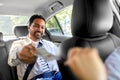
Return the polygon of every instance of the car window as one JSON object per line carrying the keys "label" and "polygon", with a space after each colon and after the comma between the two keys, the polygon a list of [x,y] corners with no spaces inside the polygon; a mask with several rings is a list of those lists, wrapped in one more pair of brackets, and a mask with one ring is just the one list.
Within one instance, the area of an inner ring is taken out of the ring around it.
{"label": "car window", "polygon": [[62,35],[62,29],[61,31],[60,27],[57,22],[55,18],[56,17],[53,17],[47,22],[46,27],[47,25],[47,29],[51,34],[56,35]]}
{"label": "car window", "polygon": [[47,28],[49,32],[53,35],[71,35],[71,18],[72,10],[72,6],[70,6],[66,8],[58,13],[50,19],[48,21],[46,25]]}
{"label": "car window", "polygon": [[15,37],[13,31],[13,30],[15,26],[16,25],[20,25],[27,24],[29,17],[27,16],[22,16],[8,15],[0,15],[0,32],[4,33],[3,34],[3,39],[5,40],[9,39],[8,40]]}

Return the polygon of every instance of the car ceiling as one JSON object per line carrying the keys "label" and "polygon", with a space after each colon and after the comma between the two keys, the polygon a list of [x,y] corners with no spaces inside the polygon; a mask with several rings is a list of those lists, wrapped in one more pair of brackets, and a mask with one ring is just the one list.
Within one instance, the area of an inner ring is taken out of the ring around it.
{"label": "car ceiling", "polygon": [[[36,13],[39,14],[43,15],[46,19],[47,18],[51,15],[55,13],[63,8],[68,6],[72,4],[73,2],[73,0],[0,0],[0,14],[3,15],[3,14],[6,15],[4,14],[9,15],[31,15]],[[49,10],[53,8],[54,7],[56,8],[54,8],[55,10],[53,11]],[[62,3],[62,7],[61,5]]]}

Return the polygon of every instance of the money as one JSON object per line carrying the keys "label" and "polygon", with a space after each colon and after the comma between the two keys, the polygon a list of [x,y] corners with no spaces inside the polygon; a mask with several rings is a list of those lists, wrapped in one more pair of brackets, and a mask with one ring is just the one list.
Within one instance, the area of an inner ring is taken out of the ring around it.
{"label": "money", "polygon": [[37,51],[37,52],[36,56],[40,56],[44,58],[44,59],[48,61],[56,59],[56,57],[50,53],[44,48],[41,47],[36,49]]}

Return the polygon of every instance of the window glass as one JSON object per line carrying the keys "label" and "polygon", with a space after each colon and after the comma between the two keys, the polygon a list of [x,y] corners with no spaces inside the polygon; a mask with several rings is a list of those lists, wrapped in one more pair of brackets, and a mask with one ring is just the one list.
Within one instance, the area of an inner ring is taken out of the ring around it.
{"label": "window glass", "polygon": [[20,25],[27,24],[29,17],[27,16],[22,16],[8,15],[0,15],[0,32],[2,32],[4,36],[3,35],[3,39],[7,39],[15,37],[14,36],[13,30],[15,25]]}
{"label": "window glass", "polygon": [[64,33],[64,35],[71,35],[71,20],[72,10],[72,6],[71,6],[67,8],[56,15],[57,18],[59,22]]}
{"label": "window glass", "polygon": [[53,17],[47,22],[46,26],[48,31],[53,35],[62,35],[62,32],[56,20],[55,21],[55,17]]}
{"label": "window glass", "polygon": [[72,10],[72,6],[70,6],[66,8],[58,13],[49,20],[48,21],[46,25],[47,28],[50,33],[54,35],[71,35],[71,18]]}

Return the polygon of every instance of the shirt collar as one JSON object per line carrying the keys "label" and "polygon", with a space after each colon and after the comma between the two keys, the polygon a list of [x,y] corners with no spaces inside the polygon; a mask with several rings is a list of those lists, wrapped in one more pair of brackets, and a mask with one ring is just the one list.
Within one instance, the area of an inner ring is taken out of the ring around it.
{"label": "shirt collar", "polygon": [[43,44],[43,40],[41,39],[37,41],[35,41],[31,40],[27,34],[27,39],[31,42],[29,43],[34,43],[32,44],[36,46],[35,47],[39,44],[39,42]]}

